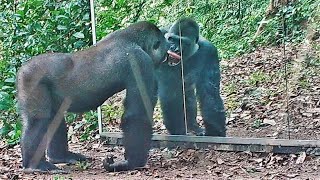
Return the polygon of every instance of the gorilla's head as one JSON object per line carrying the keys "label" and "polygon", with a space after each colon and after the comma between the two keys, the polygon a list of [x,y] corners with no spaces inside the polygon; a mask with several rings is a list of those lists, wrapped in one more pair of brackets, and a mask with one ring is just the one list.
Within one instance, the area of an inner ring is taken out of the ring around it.
{"label": "gorilla's head", "polygon": [[128,37],[127,38],[134,41],[134,42],[139,44],[142,48],[153,60],[156,65],[160,64],[162,61],[166,59],[166,52],[169,47],[169,44],[163,36],[163,34],[158,27],[151,23],[146,21],[142,21],[131,25],[126,29],[125,30]]}
{"label": "gorilla's head", "polygon": [[170,28],[169,30],[165,35],[165,37],[167,41],[170,45],[168,52],[167,50],[168,55],[167,59],[168,63],[170,66],[174,66],[180,63],[181,59],[186,60],[192,56],[198,49],[199,31],[199,27],[198,25],[193,19],[189,18],[182,18],[174,23]]}

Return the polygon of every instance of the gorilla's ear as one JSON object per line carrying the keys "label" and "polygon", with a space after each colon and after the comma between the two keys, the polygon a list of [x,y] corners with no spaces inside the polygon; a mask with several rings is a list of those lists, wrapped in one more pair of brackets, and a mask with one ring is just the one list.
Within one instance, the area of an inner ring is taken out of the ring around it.
{"label": "gorilla's ear", "polygon": [[161,29],[160,30],[163,34],[164,36],[167,32],[168,33],[169,30],[171,26],[172,25],[168,25],[164,27],[159,28]]}
{"label": "gorilla's ear", "polygon": [[160,43],[160,41],[156,41],[156,42],[153,46],[154,51],[155,50],[159,48],[160,46],[161,41]]}
{"label": "gorilla's ear", "polygon": [[160,30],[164,36],[168,31],[168,30],[164,28],[160,28]]}

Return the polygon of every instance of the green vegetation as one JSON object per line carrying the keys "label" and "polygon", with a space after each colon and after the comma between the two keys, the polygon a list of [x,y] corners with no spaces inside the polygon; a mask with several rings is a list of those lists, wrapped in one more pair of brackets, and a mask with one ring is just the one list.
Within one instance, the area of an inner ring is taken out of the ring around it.
{"label": "green vegetation", "polygon": [[[298,0],[287,8],[280,9],[278,13],[268,21],[260,35],[253,41],[253,37],[256,32],[260,22],[263,18],[269,2],[268,0],[257,1],[253,0],[242,1],[234,0],[203,0],[199,1],[193,0],[184,1],[176,0],[162,0],[158,1],[144,0],[119,0],[115,1],[103,0],[96,0],[97,34],[98,41],[112,31],[125,27],[139,20],[149,20],[161,26],[167,25],[182,16],[191,16],[201,24],[201,33],[218,47],[221,57],[226,58],[234,57],[253,50],[256,46],[276,45],[279,35],[283,34],[282,29],[281,16],[285,11],[288,22],[287,41],[298,43],[305,38],[307,25],[319,31],[319,2],[312,0]],[[79,50],[92,44],[91,35],[89,1],[85,0],[56,1],[52,0],[28,0],[24,1],[0,0],[0,136],[5,139],[7,143],[14,144],[18,142],[21,134],[21,122],[17,114],[15,77],[19,67],[31,57],[35,55],[47,52],[70,52]],[[84,132],[80,138],[85,141],[97,127],[96,116],[94,112],[84,114],[85,119],[74,122],[77,116],[68,114],[67,121],[74,124],[74,129],[84,128]],[[120,108],[107,107],[107,117],[111,119],[118,116],[121,112]],[[257,74],[250,84],[266,80]],[[231,94],[235,87],[231,85],[228,89]],[[310,64],[319,64],[319,60],[313,60]]]}
{"label": "green vegetation", "polygon": [[261,127],[263,123],[263,121],[259,119],[256,119],[253,123],[252,127],[257,129]]}
{"label": "green vegetation", "polygon": [[73,178],[69,178],[65,176],[61,175],[54,175],[53,178],[53,180],[70,180]]}
{"label": "green vegetation", "polygon": [[76,165],[79,169],[84,170],[88,169],[88,168],[91,164],[89,162],[85,161],[81,162],[77,162]]}
{"label": "green vegetation", "polygon": [[252,86],[258,86],[259,82],[261,84],[268,82],[267,81],[271,78],[267,76],[269,75],[261,71],[256,71],[250,75],[248,80],[248,84]]}
{"label": "green vegetation", "polygon": [[21,124],[16,113],[15,86],[15,76],[19,67],[31,57],[35,55],[47,52],[68,52],[80,49],[91,44],[90,34],[89,13],[88,1],[84,0],[79,0],[63,1],[58,3],[52,0],[32,0],[24,1],[2,0],[0,8],[0,42],[1,46],[0,77],[0,108],[1,112],[0,116],[1,120],[0,125],[0,136],[6,138],[8,143],[13,144],[18,142],[21,134]]}

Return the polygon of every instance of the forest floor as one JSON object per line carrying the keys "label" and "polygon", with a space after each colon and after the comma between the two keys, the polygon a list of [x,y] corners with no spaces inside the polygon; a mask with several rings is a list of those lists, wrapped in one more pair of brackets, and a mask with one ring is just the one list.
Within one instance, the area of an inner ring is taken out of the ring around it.
{"label": "forest floor", "polygon": [[39,179],[52,179],[56,180],[73,179],[81,179],[85,180],[90,179],[112,179],[116,180],[121,179],[131,180],[160,179],[168,180],[175,179],[197,179],[201,180],[218,179],[295,179],[316,180],[320,178],[320,157],[314,156],[306,156],[303,152],[299,155],[285,155],[261,153],[241,152],[221,152],[204,149],[195,150],[191,149],[151,149],[149,159],[146,167],[138,170],[123,172],[115,172],[109,173],[104,170],[102,166],[102,161],[108,153],[114,155],[119,159],[123,159],[123,147],[109,147],[96,142],[84,143],[71,144],[71,150],[82,153],[91,158],[90,162],[73,165],[58,165],[64,170],[70,172],[67,174],[41,174],[37,173],[27,174],[22,172],[21,163],[20,146],[9,149],[1,150],[0,163],[0,179],[22,179],[26,180]]}
{"label": "forest floor", "polygon": [[[283,58],[283,52],[281,47],[271,47],[259,48],[253,52],[234,59],[221,61],[222,75],[222,94],[227,112],[227,136],[234,137],[288,138],[288,130],[292,139],[320,139],[320,52],[312,49],[310,45],[287,46],[286,59]],[[26,174],[22,172],[20,146],[9,147],[0,141],[0,179],[129,179],[198,179],[202,180],[209,179],[320,179],[320,156],[306,155],[305,151],[298,154],[288,154],[284,155],[268,153],[236,152],[221,152],[208,149],[164,149],[151,149],[148,163],[145,168],[133,171],[112,173],[105,172],[102,166],[102,161],[107,154],[112,154],[121,160],[124,151],[123,147],[114,147],[105,145],[98,139],[90,141],[80,142],[76,136],[70,142],[71,150],[82,153],[91,158],[88,162],[74,165],[59,165],[65,170],[71,172],[67,174]],[[160,108],[155,109],[155,123],[154,128],[156,133],[166,133],[162,121]],[[108,124],[108,131],[118,131],[119,118]],[[120,100],[124,95],[119,95],[107,102],[115,106],[121,106]],[[289,128],[286,113],[287,109],[290,115]],[[289,76],[286,84],[285,78],[285,70]],[[199,114],[198,119],[201,125],[201,118]],[[287,67],[284,66],[287,59]]]}

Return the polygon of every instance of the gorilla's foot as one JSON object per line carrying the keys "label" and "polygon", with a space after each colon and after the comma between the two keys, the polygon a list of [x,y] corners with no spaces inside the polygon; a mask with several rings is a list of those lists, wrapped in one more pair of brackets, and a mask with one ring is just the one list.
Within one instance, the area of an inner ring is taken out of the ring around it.
{"label": "gorilla's foot", "polygon": [[189,132],[198,136],[204,136],[205,134],[205,129],[198,126],[199,125],[196,125],[188,127],[188,132]]}
{"label": "gorilla's foot", "polygon": [[211,136],[222,137],[226,137],[226,130],[223,128],[219,129],[215,128],[211,128],[207,126],[206,129],[205,136]]}
{"label": "gorilla's foot", "polygon": [[80,161],[85,161],[88,159],[83,155],[78,153],[74,153],[69,151],[61,157],[50,157],[49,155],[49,162],[56,164],[58,163],[62,163],[75,164]]}
{"label": "gorilla's foot", "polygon": [[226,137],[226,133],[222,131],[218,131],[214,132],[210,131],[207,130],[205,134],[205,136],[209,136],[222,137]]}
{"label": "gorilla's foot", "polygon": [[222,137],[226,137],[226,129],[224,124],[219,126],[219,124],[214,125],[207,123],[205,123],[205,136],[211,136]]}
{"label": "gorilla's foot", "polygon": [[135,166],[131,164],[126,160],[121,161],[117,162],[114,162],[113,156],[106,156],[108,157],[103,160],[103,167],[107,170],[105,171],[112,172],[124,171],[136,169],[140,167],[143,167],[144,165],[139,166]]}
{"label": "gorilla's foot", "polygon": [[41,160],[38,165],[37,167],[25,167],[23,171],[26,173],[40,172],[47,173],[67,173],[67,172],[60,169],[58,167],[51,163],[43,160]]}

